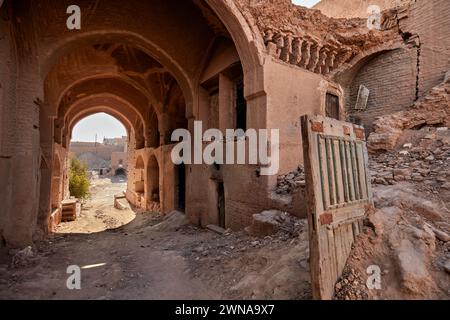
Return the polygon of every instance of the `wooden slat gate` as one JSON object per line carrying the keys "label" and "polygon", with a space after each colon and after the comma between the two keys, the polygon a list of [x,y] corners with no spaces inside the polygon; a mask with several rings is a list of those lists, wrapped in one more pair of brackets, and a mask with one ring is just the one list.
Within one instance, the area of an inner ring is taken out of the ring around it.
{"label": "wooden slat gate", "polygon": [[368,158],[364,131],[363,127],[321,116],[312,116],[306,115],[301,118],[303,145],[307,191],[309,232],[310,242],[310,258],[313,299],[331,299],[334,294],[334,286],[341,275],[355,238],[361,232],[362,222],[366,213],[372,206],[372,195],[368,167]]}

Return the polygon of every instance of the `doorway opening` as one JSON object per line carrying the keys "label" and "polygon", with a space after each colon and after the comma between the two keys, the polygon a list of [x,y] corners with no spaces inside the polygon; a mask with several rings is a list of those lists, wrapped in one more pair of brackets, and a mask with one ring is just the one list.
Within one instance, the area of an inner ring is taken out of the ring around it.
{"label": "doorway opening", "polygon": [[176,166],[176,185],[175,189],[176,195],[176,205],[178,210],[184,212],[185,208],[186,190],[186,168],[184,163],[180,163],[182,164]]}
{"label": "doorway opening", "polygon": [[115,172],[115,176],[126,176],[126,170],[123,168],[118,168]]}
{"label": "doorway opening", "polygon": [[218,223],[219,227],[226,229],[226,223],[225,202],[225,196],[224,183],[221,181],[217,183],[217,192],[218,198],[217,196],[218,206]]}
{"label": "doorway opening", "polygon": [[151,156],[148,163],[147,168],[147,190],[148,196],[147,198],[149,202],[153,202],[158,203],[160,202],[160,198],[159,175],[159,167],[158,162],[155,156]]}

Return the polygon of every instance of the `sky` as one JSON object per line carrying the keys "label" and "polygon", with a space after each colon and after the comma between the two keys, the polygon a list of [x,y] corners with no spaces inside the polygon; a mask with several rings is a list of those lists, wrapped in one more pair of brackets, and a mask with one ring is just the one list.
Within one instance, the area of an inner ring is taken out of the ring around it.
{"label": "sky", "polygon": [[321,1],[319,0],[292,0],[292,2],[298,5],[304,6],[307,7],[311,7]]}
{"label": "sky", "polygon": [[97,142],[102,142],[104,137],[109,138],[119,137],[127,135],[125,127],[115,118],[105,113],[98,113],[87,117],[78,122],[75,126],[72,133],[72,141],[76,141],[95,142],[95,136],[97,133]]}

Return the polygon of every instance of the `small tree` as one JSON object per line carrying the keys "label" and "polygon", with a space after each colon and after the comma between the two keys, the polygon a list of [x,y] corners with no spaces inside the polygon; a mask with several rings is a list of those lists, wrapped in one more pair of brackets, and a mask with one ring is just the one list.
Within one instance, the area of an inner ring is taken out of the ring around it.
{"label": "small tree", "polygon": [[69,176],[69,188],[71,196],[75,196],[77,198],[86,198],[89,194],[89,188],[90,182],[88,176],[87,168],[86,164],[75,158],[71,158],[71,164]]}

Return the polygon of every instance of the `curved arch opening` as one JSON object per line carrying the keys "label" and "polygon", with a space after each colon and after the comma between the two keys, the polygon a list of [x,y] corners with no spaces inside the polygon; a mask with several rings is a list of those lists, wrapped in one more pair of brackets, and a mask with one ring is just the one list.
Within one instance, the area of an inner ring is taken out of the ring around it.
{"label": "curved arch opening", "polygon": [[[121,20],[106,25],[94,17],[90,24],[78,32],[54,37],[53,43],[47,43],[40,56],[39,67],[44,85],[45,115],[53,129],[53,137],[47,138],[64,150],[73,150],[74,140],[89,140],[99,147],[105,134],[97,133],[97,140],[92,132],[90,139],[78,138],[76,132],[78,127],[88,117],[98,112],[103,112],[119,120],[126,129],[126,149],[120,154],[112,155],[109,164],[94,159],[95,165],[88,165],[92,158],[98,158],[99,152],[81,157],[90,169],[99,171],[103,176],[127,175],[126,198],[136,207],[147,209],[158,203],[159,209],[167,213],[176,208],[184,209],[187,195],[185,186],[187,177],[184,166],[175,167],[170,161],[171,135],[175,129],[191,129],[192,121],[200,120],[205,122],[205,129],[225,126],[229,128],[246,128],[247,124],[253,125],[254,121],[247,121],[245,96],[260,90],[253,88],[253,81],[262,63],[260,51],[265,47],[261,37],[249,24],[235,3],[220,1],[188,1],[181,3],[174,0],[154,2],[158,7],[158,15],[154,16],[149,12],[148,27],[129,21],[125,26]],[[133,12],[148,12],[149,3],[131,0]],[[116,10],[119,2],[114,1],[107,5],[99,3],[98,11]],[[194,23],[187,25],[180,19],[166,19],[189,16]],[[223,90],[220,109],[217,92]],[[155,23],[160,27],[157,33],[151,25]],[[249,82],[248,86],[243,86],[243,82]]]}
{"label": "curved arch opening", "polygon": [[134,168],[133,190],[136,196],[136,200],[138,204],[144,200],[145,192],[145,165],[143,157],[140,154],[136,159],[136,160]]}
{"label": "curved arch opening", "polygon": [[[392,46],[373,52],[369,52],[347,69],[337,74],[334,79],[344,87],[345,95],[345,106],[349,121],[365,127],[368,135],[372,129],[372,125],[376,118],[384,114],[390,113],[401,110],[412,105],[416,99],[417,81],[417,70],[409,66],[417,64],[415,48],[409,48]],[[396,95],[392,95],[391,87],[403,88],[401,94]],[[383,77],[382,75],[395,73],[397,77]],[[393,65],[391,61],[399,61]]]}
{"label": "curved arch opening", "polygon": [[86,164],[88,170],[105,174],[110,172],[114,174],[115,170],[119,168],[119,161],[121,161],[121,166],[126,166],[126,152],[128,140],[127,134],[127,130],[124,124],[116,118],[106,113],[95,113],[95,114],[87,116],[77,122],[73,127],[71,135],[71,141],[69,149],[70,154]]}
{"label": "curved arch opening", "polygon": [[160,184],[159,173],[159,165],[156,158],[153,154],[148,160],[147,169],[147,189],[146,187],[147,195],[147,200],[150,204],[155,203],[160,204],[160,187],[159,182]]}

